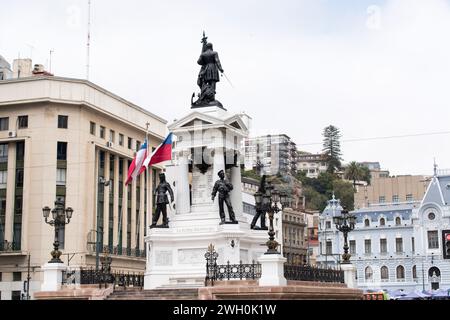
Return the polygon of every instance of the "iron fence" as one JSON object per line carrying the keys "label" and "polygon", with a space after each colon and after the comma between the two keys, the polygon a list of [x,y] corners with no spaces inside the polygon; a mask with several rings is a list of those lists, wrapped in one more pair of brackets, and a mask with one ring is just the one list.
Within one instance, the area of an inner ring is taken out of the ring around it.
{"label": "iron fence", "polygon": [[284,264],[284,275],[287,280],[308,281],[325,282],[344,283],[344,273],[341,269],[327,268],[321,268],[313,266],[307,265],[294,265]]}
{"label": "iron fence", "polygon": [[141,273],[134,273],[119,271],[106,272],[102,269],[97,270],[92,267],[90,268],[80,268],[68,270],[63,272],[62,281],[62,285],[81,284],[98,284],[99,288],[110,285],[126,288],[129,287],[137,287],[142,289],[144,282],[144,275]]}

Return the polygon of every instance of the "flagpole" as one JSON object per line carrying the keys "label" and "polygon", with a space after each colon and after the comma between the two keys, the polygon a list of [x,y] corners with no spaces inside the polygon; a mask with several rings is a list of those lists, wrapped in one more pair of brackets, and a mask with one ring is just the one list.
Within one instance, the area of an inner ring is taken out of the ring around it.
{"label": "flagpole", "polygon": [[[144,234],[146,235],[148,231],[148,227],[149,221],[152,217],[151,207],[149,194],[151,181],[150,177],[151,173],[151,169],[147,168],[146,179],[145,183],[147,187],[146,197],[147,207],[147,213],[146,211],[147,217],[143,220],[146,222],[145,225],[145,229]],[[146,153],[147,151],[147,156],[149,156],[149,130],[150,124],[148,121],[146,124],[146,136],[147,148]],[[144,245],[146,249],[146,245],[144,241]]]}

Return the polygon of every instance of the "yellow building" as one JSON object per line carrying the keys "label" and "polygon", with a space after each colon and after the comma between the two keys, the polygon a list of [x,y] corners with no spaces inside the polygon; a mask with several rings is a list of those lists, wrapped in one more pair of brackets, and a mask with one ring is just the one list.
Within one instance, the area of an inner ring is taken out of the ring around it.
{"label": "yellow building", "polygon": [[98,214],[99,229],[103,234],[103,245],[100,251],[108,249],[111,253],[113,269],[140,271],[145,270],[145,252],[144,237],[150,214],[148,208],[152,208],[152,197],[146,197],[146,193],[150,194],[156,183],[157,168],[152,169],[128,186],[124,185],[129,164],[133,158],[136,150],[145,139],[147,122],[149,125],[149,150],[160,144],[166,134],[166,121],[150,112],[86,80],[46,76],[15,79],[0,81],[0,299],[17,298],[27,277],[27,258],[30,254],[31,292],[39,290],[42,279],[40,267],[49,260],[54,238],[54,228],[44,222],[42,209],[45,205],[53,209],[55,199],[59,199],[74,210],[70,223],[60,230],[60,249],[63,253],[61,259],[72,266],[95,266],[96,261],[95,246]]}
{"label": "yellow building", "polygon": [[389,173],[385,170],[381,171],[371,171],[371,180],[370,185],[361,185],[357,186],[357,191],[354,197],[355,209],[358,209],[368,207],[373,204],[382,204],[421,201],[428,186],[429,180],[426,176],[416,175],[409,175],[389,176]]}

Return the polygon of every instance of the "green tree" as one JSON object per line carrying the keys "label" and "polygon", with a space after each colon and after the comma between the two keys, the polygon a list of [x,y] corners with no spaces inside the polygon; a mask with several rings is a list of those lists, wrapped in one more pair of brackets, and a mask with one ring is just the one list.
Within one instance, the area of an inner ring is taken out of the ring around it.
{"label": "green tree", "polygon": [[367,167],[360,164],[352,160],[346,168],[344,173],[344,177],[349,180],[353,181],[353,186],[355,193],[356,191],[356,181],[366,181],[369,185],[370,183],[370,171]]}
{"label": "green tree", "polygon": [[333,181],[333,188],[336,198],[340,199],[342,207],[346,207],[347,210],[354,210],[354,190],[352,184],[352,183],[338,179],[337,179]]}
{"label": "green tree", "polygon": [[323,134],[324,139],[323,140],[323,151],[326,157],[327,167],[327,172],[333,174],[341,168],[341,158],[340,141],[341,135],[339,129],[333,125],[329,125],[324,129]]}

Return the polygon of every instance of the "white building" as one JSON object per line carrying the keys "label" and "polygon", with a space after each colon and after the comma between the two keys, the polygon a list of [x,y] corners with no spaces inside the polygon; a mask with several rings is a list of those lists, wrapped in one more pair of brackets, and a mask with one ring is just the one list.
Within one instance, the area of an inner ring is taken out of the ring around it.
{"label": "white building", "polygon": [[321,172],[326,172],[327,168],[326,157],[324,154],[312,154],[307,152],[299,152],[297,159],[297,170],[305,172],[307,177],[312,178],[317,178]]}
{"label": "white building", "polygon": [[[357,219],[355,229],[349,233],[349,251],[352,256],[350,261],[357,267],[357,282],[359,288],[386,289],[390,290],[401,289],[408,291],[416,289],[425,290],[440,288],[450,289],[450,262],[444,258],[443,251],[445,244],[444,233],[450,231],[450,172],[436,172],[421,203],[413,202],[372,206],[354,211]],[[342,210],[338,200],[332,198],[320,217],[319,232],[320,254],[317,260],[319,264],[334,265],[338,264],[343,250],[343,236],[341,232],[337,233],[331,218]]]}

